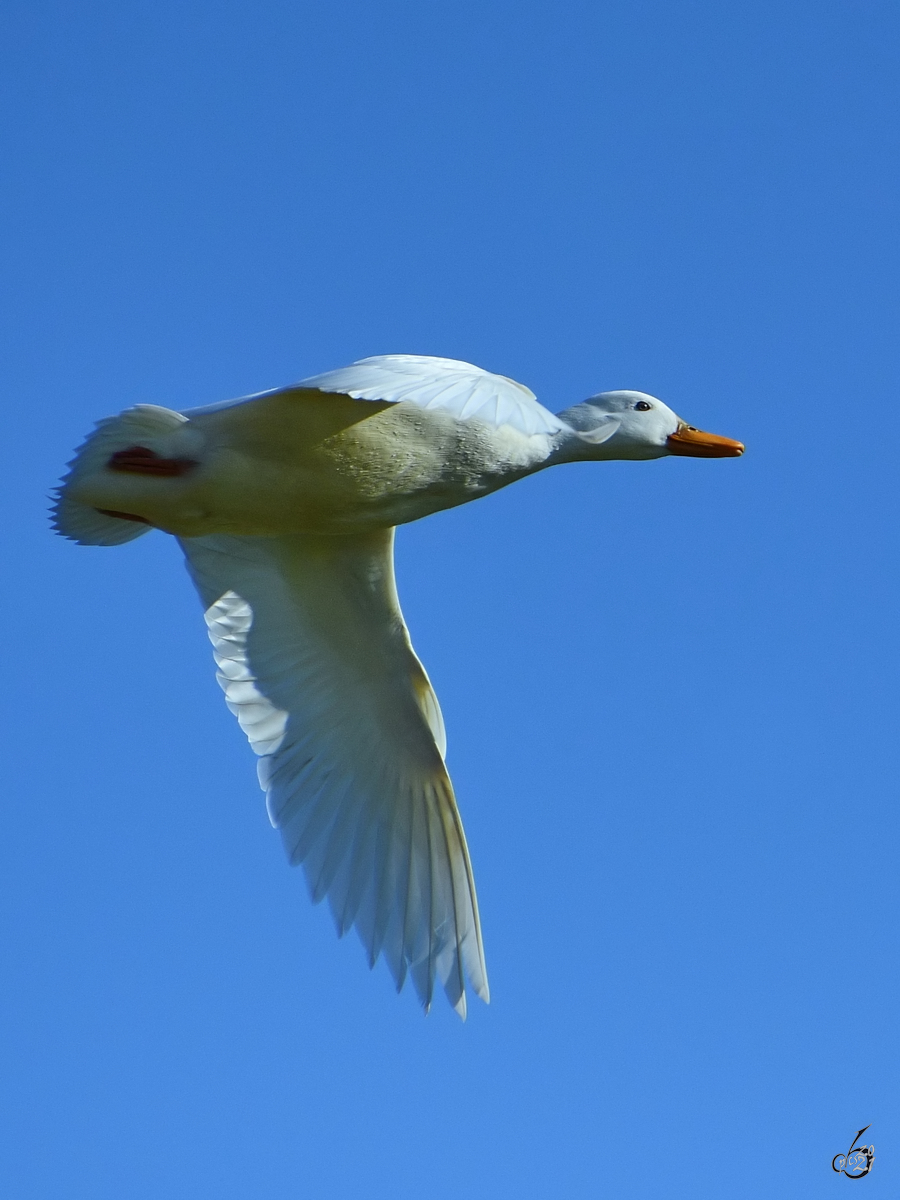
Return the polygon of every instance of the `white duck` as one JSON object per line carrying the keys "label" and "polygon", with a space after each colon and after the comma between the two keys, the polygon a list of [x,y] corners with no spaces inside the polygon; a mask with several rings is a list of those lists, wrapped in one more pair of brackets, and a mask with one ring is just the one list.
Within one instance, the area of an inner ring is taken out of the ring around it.
{"label": "white duck", "polygon": [[742,443],[695,430],[654,397],[630,390],[602,393],[555,416],[541,406],[528,388],[464,362],[431,357],[386,354],[279,389],[182,413],[144,404],[100,422],[78,453],[60,489],[53,522],[59,533],[82,544],[114,546],[155,527],[178,536],[202,602],[225,697],[259,757],[258,770],[272,824],[280,829],[291,863],[303,863],[314,902],[328,897],[340,935],[355,925],[372,966],[382,953],[400,990],[408,972],[427,1012],[437,978],[461,1017],[466,1009],[464,974],[485,1001],[488,989],[473,873],[444,755],[446,742],[438,700],[411,645],[397,599],[393,567],[394,526],[480,497],[550,465],[592,459],[649,459],[672,455],[733,458],[743,452]]}

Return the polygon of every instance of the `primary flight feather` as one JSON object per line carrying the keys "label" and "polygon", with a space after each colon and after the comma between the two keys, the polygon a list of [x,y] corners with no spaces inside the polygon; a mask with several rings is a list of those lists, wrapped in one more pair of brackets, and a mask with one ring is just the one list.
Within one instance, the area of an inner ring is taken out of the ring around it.
{"label": "primary flight feather", "polygon": [[522,384],[453,359],[385,354],[286,387],[181,413],[143,404],[100,422],[73,459],[53,510],[57,531],[80,544],[116,546],[155,527],[178,537],[201,601],[226,702],[252,743],[272,825],[280,830],[291,864],[302,864],[315,902],[327,898],[340,934],[356,928],[372,965],[383,955],[400,990],[408,974],[427,1011],[437,982],[459,1014],[466,1015],[466,982],[487,1001],[488,987],[473,874],[463,828],[445,761],[446,738],[438,700],[414,650],[399,606],[393,571],[393,527],[477,498],[553,464],[591,459],[651,459],[673,454],[735,458],[743,444],[689,427],[658,399],[638,392],[606,392],[554,416]]}

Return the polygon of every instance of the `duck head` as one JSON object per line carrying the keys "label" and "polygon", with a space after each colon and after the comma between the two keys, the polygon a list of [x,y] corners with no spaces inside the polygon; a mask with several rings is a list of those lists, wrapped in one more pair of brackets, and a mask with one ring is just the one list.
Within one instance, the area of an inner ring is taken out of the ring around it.
{"label": "duck head", "polygon": [[638,391],[611,391],[599,394],[559,414],[585,445],[586,457],[617,459],[649,459],[673,455],[709,458],[738,457],[745,451],[742,442],[702,431],[684,421],[665,404],[653,396]]}

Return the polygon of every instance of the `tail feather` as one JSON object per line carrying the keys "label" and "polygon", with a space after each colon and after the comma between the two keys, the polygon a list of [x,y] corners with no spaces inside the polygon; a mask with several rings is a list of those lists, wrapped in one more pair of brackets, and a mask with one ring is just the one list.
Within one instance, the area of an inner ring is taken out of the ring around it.
{"label": "tail feather", "polygon": [[76,499],[72,494],[72,487],[93,473],[103,470],[112,454],[152,437],[171,432],[186,421],[185,417],[169,409],[153,405],[138,405],[116,416],[101,420],[78,449],[75,456],[68,465],[70,469],[55,492],[55,501],[51,510],[51,522],[54,529],[63,536],[80,544],[110,546],[128,542],[149,531],[151,526],[92,507]]}

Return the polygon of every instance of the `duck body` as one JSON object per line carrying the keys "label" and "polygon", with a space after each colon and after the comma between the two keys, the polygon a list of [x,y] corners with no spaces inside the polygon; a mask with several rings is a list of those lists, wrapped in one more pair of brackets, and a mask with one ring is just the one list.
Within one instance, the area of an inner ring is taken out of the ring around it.
{"label": "duck body", "polygon": [[94,508],[130,513],[167,532],[186,537],[219,533],[264,536],[292,533],[334,535],[396,526],[485,495],[545,466],[555,440],[547,433],[528,435],[508,426],[497,430],[479,419],[464,421],[445,411],[426,411],[412,403],[380,404],[315,391],[291,390],[226,408],[185,415],[157,409],[161,427],[141,441],[161,459],[192,464],[180,475],[170,477],[104,468],[73,483],[71,498]]}
{"label": "duck body", "polygon": [[280,832],[291,863],[302,864],[314,902],[327,898],[339,935],[355,927],[371,965],[383,956],[399,989],[409,975],[427,1012],[437,983],[461,1016],[466,1012],[466,981],[487,1001],[488,986],[473,871],[445,758],[446,738],[438,699],[414,650],[399,606],[393,568],[394,527],[478,498],[552,464],[591,459],[652,459],[672,454],[736,458],[743,445],[690,427],[660,401],[637,391],[606,392],[554,416],[522,384],[454,360],[396,355],[365,360],[286,388],[185,412],[144,404],[99,422],[70,465],[53,512],[57,531],[80,544],[115,546],[156,528],[177,536],[201,601],[221,686],[256,755],[270,820]]}

